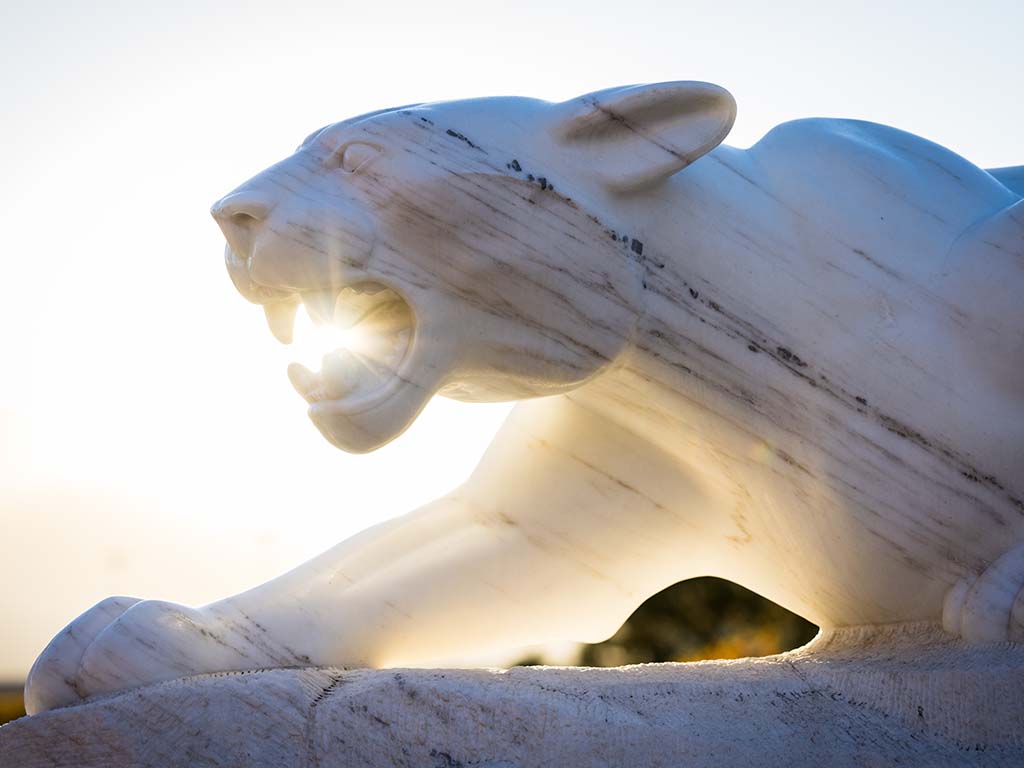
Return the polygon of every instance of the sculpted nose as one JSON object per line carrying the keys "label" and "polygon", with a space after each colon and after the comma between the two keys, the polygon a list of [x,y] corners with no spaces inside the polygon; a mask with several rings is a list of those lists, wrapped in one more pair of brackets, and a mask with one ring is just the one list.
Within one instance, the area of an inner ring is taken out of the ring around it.
{"label": "sculpted nose", "polygon": [[264,220],[273,208],[273,204],[266,199],[252,193],[236,192],[228,195],[215,203],[211,208],[211,214],[223,227],[225,223],[239,223],[243,225]]}
{"label": "sculpted nose", "polygon": [[231,248],[239,258],[245,259],[251,256],[252,240],[259,226],[269,215],[273,207],[273,203],[257,195],[242,192],[229,194],[211,207],[211,214],[222,230]]}

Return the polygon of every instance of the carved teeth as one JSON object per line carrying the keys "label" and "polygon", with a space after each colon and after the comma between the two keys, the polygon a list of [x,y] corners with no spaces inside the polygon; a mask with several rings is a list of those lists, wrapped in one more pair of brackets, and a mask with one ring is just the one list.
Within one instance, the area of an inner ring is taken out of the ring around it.
{"label": "carved teeth", "polygon": [[350,328],[359,322],[372,310],[378,307],[380,303],[375,297],[384,287],[379,284],[365,283],[344,288],[337,296],[334,309],[334,319],[337,325],[342,328]]}
{"label": "carved teeth", "polygon": [[331,399],[339,399],[358,390],[366,391],[377,387],[387,380],[352,351],[342,349],[324,356],[322,365],[321,378],[323,382],[325,394]]}
{"label": "carved teeth", "polygon": [[383,284],[370,281],[367,281],[349,286],[348,289],[358,294],[374,295],[387,288]]}
{"label": "carved teeth", "polygon": [[317,373],[298,363],[292,363],[288,369],[289,378],[296,391],[310,403],[326,400],[338,400],[359,391],[364,392],[376,389],[388,381],[389,372],[378,369],[348,350],[339,350],[323,356],[322,371]]}
{"label": "carved teeth", "polygon": [[304,398],[311,401],[313,400],[312,396],[320,384],[320,379],[319,375],[311,371],[303,365],[298,363],[291,363],[288,367],[288,375],[291,382],[296,391]]}
{"label": "carved teeth", "polygon": [[334,290],[309,291],[302,294],[302,300],[311,319],[318,324],[335,323],[343,328],[350,327],[360,320],[367,310],[374,307],[377,303],[373,297],[382,291],[387,290],[386,286],[375,282],[365,281],[360,283],[344,287],[340,291]]}
{"label": "carved teeth", "polygon": [[383,389],[396,375],[411,346],[415,327],[415,320],[411,307],[392,289],[379,283],[367,281],[334,291],[326,290],[304,292],[301,297],[312,320],[319,325],[329,323],[342,330],[342,334],[327,334],[339,348],[323,356],[321,372],[316,373],[299,364],[292,364],[287,371],[296,391],[311,404],[325,400],[337,401],[352,397],[361,397]]}
{"label": "carved teeth", "polygon": [[294,323],[296,312],[300,302],[296,299],[290,299],[285,301],[270,303],[264,305],[265,316],[270,330],[277,340],[284,344],[290,344],[293,337]]}
{"label": "carved teeth", "polygon": [[326,393],[333,399],[337,399],[351,392],[358,383],[358,371],[361,366],[353,354],[347,350],[340,350],[323,356],[321,375],[325,385]]}
{"label": "carved teeth", "polygon": [[302,300],[308,314],[313,322],[317,324],[327,324],[333,322],[338,295],[336,291],[323,290],[303,293]]}

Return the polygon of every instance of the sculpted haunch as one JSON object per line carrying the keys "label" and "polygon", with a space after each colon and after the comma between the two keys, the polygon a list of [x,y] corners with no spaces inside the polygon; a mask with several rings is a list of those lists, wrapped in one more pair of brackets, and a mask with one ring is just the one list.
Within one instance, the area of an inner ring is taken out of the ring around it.
{"label": "sculpted haunch", "polygon": [[300,302],[322,321],[355,326],[358,342],[326,356],[320,373],[294,365],[288,373],[326,439],[347,451],[370,451],[401,434],[435,393],[471,401],[522,400],[471,477],[450,495],[344,543],[266,585],[200,609],[113,597],[74,620],[39,656],[26,688],[30,713],[65,705],[91,695],[199,672],[278,666],[415,664],[532,643],[606,638],[643,599],[677,580],[709,573],[739,582],[826,627],[933,620],[973,642],[1024,639],[1024,382],[1024,175],[1019,168],[987,171],[928,141],[888,127],[858,121],[814,119],[783,124],[746,151],[720,146],[735,117],[731,95],[712,84],[680,82],[612,89],[557,104],[518,98],[479,99],[385,110],[317,130],[295,153],[216,202],[212,212],[227,237],[227,267],[241,294],[264,306],[273,333],[286,342]]}

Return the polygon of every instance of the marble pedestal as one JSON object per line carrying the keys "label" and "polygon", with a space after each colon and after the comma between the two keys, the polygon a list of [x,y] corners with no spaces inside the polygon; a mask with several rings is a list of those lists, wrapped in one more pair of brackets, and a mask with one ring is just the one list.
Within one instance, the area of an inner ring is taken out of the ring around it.
{"label": "marble pedestal", "polygon": [[1003,643],[969,647],[931,623],[826,632],[802,650],[763,659],[635,666],[616,669],[517,668],[509,670],[346,670],[326,668],[283,669],[203,675],[152,685],[16,721],[0,729],[0,765],[21,767],[236,766],[277,768],[381,766],[527,768],[534,766],[801,766],[983,766],[1024,765],[1024,646]]}

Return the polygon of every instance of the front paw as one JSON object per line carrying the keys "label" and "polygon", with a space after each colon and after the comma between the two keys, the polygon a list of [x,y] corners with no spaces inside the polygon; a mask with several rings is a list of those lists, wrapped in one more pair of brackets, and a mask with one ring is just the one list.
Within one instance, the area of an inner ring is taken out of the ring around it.
{"label": "front paw", "polygon": [[252,641],[252,634],[244,623],[215,616],[208,611],[160,601],[140,601],[124,598],[109,598],[78,618],[49,644],[35,664],[26,687],[27,711],[31,714],[78,702],[88,697],[205,672],[242,670],[266,666],[280,666],[283,660]]}
{"label": "front paw", "polygon": [[139,602],[139,598],[115,596],[103,600],[76,618],[52,639],[34,663],[27,678],[24,695],[26,712],[30,715],[75,703],[86,698],[77,677],[85,651],[102,631],[133,605]]}
{"label": "front paw", "polygon": [[204,672],[245,668],[245,658],[238,648],[234,647],[221,628],[201,611],[177,604],[154,600],[139,602],[127,610],[98,634],[83,655],[78,674],[80,688],[88,696],[111,692]]}

